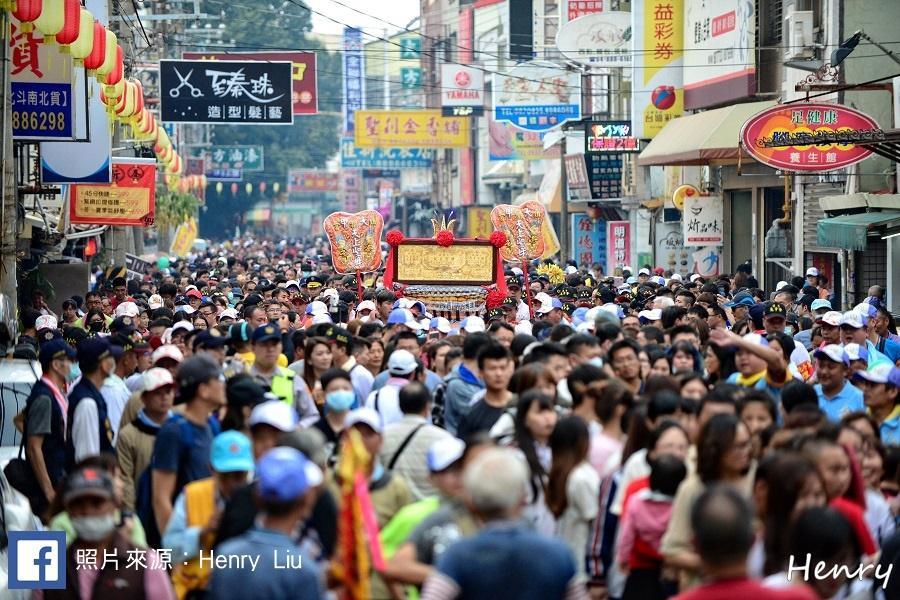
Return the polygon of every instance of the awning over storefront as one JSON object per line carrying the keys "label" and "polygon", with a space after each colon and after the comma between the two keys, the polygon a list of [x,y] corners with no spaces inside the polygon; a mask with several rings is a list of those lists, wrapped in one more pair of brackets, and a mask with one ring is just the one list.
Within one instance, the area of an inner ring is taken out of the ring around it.
{"label": "awning over storefront", "polygon": [[489,185],[496,185],[505,182],[517,182],[522,180],[524,176],[524,170],[522,166],[522,161],[501,161],[494,165],[482,176],[482,180]]}
{"label": "awning over storefront", "polygon": [[739,143],[741,127],[752,116],[775,105],[775,101],[765,101],[724,107],[681,117],[671,120],[639,155],[637,163],[641,166],[668,165],[706,165],[715,160],[737,160],[740,155],[749,156],[741,151]]}
{"label": "awning over storefront", "polygon": [[817,224],[817,241],[819,246],[841,248],[864,251],[867,245],[867,236],[870,231],[882,228],[895,228],[900,227],[900,211],[888,211],[886,212],[870,212],[822,219]]}

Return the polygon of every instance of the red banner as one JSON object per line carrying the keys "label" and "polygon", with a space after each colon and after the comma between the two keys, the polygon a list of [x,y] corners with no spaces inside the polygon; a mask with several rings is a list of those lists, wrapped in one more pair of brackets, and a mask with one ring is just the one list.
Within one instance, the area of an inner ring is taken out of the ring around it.
{"label": "red banner", "polygon": [[630,234],[630,222],[626,221],[607,221],[607,274],[613,274],[622,267],[631,265]]}
{"label": "red banner", "polygon": [[87,224],[146,227],[154,225],[156,164],[155,159],[113,158],[112,184],[82,184],[69,186],[69,219],[71,224]]}
{"label": "red banner", "polygon": [[230,61],[241,60],[264,61],[289,61],[293,63],[292,74],[292,98],[294,115],[318,114],[316,55],[314,52],[215,52],[206,53],[186,52],[181,54],[184,60],[225,60]]}
{"label": "red banner", "polygon": [[831,171],[857,163],[870,155],[871,150],[855,144],[863,141],[870,142],[884,139],[884,133],[872,118],[858,111],[842,106],[831,104],[797,103],[777,106],[765,110],[750,118],[744,125],[741,132],[741,141],[744,148],[756,160],[773,168],[789,171]]}

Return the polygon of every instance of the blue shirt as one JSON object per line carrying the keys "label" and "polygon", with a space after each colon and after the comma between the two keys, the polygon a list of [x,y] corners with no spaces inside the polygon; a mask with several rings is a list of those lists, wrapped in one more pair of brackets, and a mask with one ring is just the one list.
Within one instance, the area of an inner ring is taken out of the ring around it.
{"label": "blue shirt", "polygon": [[820,409],[824,412],[829,420],[835,422],[839,421],[845,415],[851,412],[865,411],[865,407],[862,391],[852,385],[849,381],[845,380],[844,386],[837,395],[831,398],[827,398],[824,393],[821,384],[816,384],[814,388],[817,394]]}
{"label": "blue shirt", "polygon": [[776,403],[780,403],[781,393],[783,385],[789,381],[791,376],[788,370],[787,380],[781,385],[773,385],[769,380],[767,375],[759,379],[756,383],[751,386],[744,385],[739,382],[740,374],[739,372],[732,373],[726,380],[726,383],[737,385],[767,392],[773,399]]}
{"label": "blue shirt", "polygon": [[460,586],[460,598],[514,598],[518,600],[541,600],[565,597],[567,587],[576,575],[575,566],[569,549],[559,540],[543,536],[529,529],[521,522],[497,522],[489,524],[474,536],[454,543],[442,554],[437,563],[437,570]]}
{"label": "blue shirt", "polygon": [[306,600],[325,599],[325,592],[316,563],[304,555],[291,538],[280,532],[254,527],[243,535],[224,542],[215,549],[216,556],[247,557],[259,558],[254,570],[247,562],[243,566],[235,559],[229,568],[214,568],[208,588],[209,597],[224,600],[295,598]]}
{"label": "blue shirt", "polygon": [[[211,476],[210,453],[212,441],[217,432],[213,428],[211,422],[201,427],[187,420],[183,415],[175,414],[168,419],[159,430],[155,440],[151,468],[176,473],[176,492],[180,492],[185,484]],[[186,437],[182,427],[190,428],[192,440]]]}
{"label": "blue shirt", "polygon": [[900,446],[900,405],[897,405],[891,413],[880,426],[880,435],[882,443],[886,446]]}

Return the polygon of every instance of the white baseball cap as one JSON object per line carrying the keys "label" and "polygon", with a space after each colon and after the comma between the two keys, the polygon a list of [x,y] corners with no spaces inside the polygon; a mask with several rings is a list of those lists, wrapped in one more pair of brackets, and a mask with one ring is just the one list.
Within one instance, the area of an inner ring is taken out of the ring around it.
{"label": "white baseball cap", "polygon": [[819,272],[817,268],[815,267],[811,267],[806,270],[806,275],[807,277],[812,276],[817,277],[819,276]]}
{"label": "white baseball cap", "polygon": [[577,273],[577,268],[571,265],[570,265],[566,267],[565,272],[567,274],[572,274]]}
{"label": "white baseball cap", "polygon": [[788,285],[789,285],[788,282],[784,281],[780,281],[775,285],[775,290],[776,292]]}
{"label": "white baseball cap", "polygon": [[435,317],[430,320],[429,325],[429,330],[436,330],[441,333],[449,333],[451,329],[451,325],[448,319],[441,317]]}
{"label": "white baseball cap", "polygon": [[289,405],[280,399],[266,401],[259,404],[253,408],[248,421],[248,426],[252,427],[259,424],[263,424],[271,426],[283,432],[289,432],[295,430],[297,426],[297,418],[295,410]]}
{"label": "white baseball cap", "polygon": [[152,294],[148,299],[148,305],[151,310],[155,310],[164,306],[163,298],[158,294]]}
{"label": "white baseball cap", "polygon": [[115,316],[118,317],[124,316],[133,317],[137,317],[140,311],[136,303],[128,301],[118,304],[115,310]]}
{"label": "white baseball cap", "polygon": [[679,281],[679,282],[683,281],[682,277],[681,275],[677,273],[673,273],[671,277],[670,276],[670,281]]}
{"label": "white baseball cap", "polygon": [[768,347],[768,342],[765,336],[758,333],[748,333],[744,335],[743,334],[742,339],[747,342],[754,345],[758,345]]}
{"label": "white baseball cap", "polygon": [[848,326],[854,329],[862,329],[865,325],[865,320],[862,314],[856,311],[851,310],[842,314],[841,326]]}
{"label": "white baseball cap", "polygon": [[180,363],[184,360],[183,354],[179,348],[170,344],[165,344],[154,350],[151,356],[151,363],[155,364],[163,359],[168,358]]}
{"label": "white baseball cap", "polygon": [[327,314],[328,312],[328,307],[321,301],[315,300],[308,305],[306,309],[306,314],[312,315]]}
{"label": "white baseball cap", "polygon": [[220,321],[224,318],[230,318],[236,320],[240,317],[239,316],[236,310],[232,308],[229,308],[222,311],[218,316],[218,320]]}
{"label": "white baseball cap", "polygon": [[486,328],[484,320],[478,316],[470,316],[463,319],[460,325],[460,328],[468,333],[486,332]]}
{"label": "white baseball cap", "polygon": [[824,323],[835,327],[839,327],[842,323],[843,319],[843,315],[838,311],[829,311],[820,316],[816,318],[815,322],[818,324]]}
{"label": "white baseball cap", "polygon": [[153,367],[144,372],[141,378],[141,392],[148,392],[156,390],[167,385],[174,385],[174,380],[169,370],[157,367]]}
{"label": "white baseball cap", "polygon": [[376,432],[380,434],[383,432],[383,422],[379,413],[371,408],[359,408],[348,413],[345,418],[344,423],[345,430],[357,424],[364,424],[369,426]]}
{"label": "white baseball cap", "polygon": [[435,473],[440,472],[445,470],[461,459],[464,453],[466,446],[462,440],[454,437],[448,437],[435,442],[428,449],[426,455],[426,460],[429,471]]}
{"label": "white baseball cap", "polygon": [[413,354],[406,350],[399,349],[392,352],[388,360],[388,372],[392,375],[408,375],[416,370],[418,363]]}
{"label": "white baseball cap", "polygon": [[852,377],[857,380],[862,379],[874,383],[882,383],[891,384],[896,387],[900,387],[900,368],[896,367],[888,362],[883,361],[874,365],[869,369],[865,371],[857,371]]}
{"label": "white baseball cap", "polygon": [[374,301],[370,300],[364,300],[357,305],[355,309],[357,313],[364,310],[368,310],[373,311],[377,310],[377,307]]}
{"label": "white baseball cap", "polygon": [[184,305],[176,306],[174,313],[182,312],[186,314],[186,315],[190,315],[194,313],[195,309],[189,305]]}
{"label": "white baseball cap", "polygon": [[658,308],[650,310],[644,310],[639,312],[638,317],[646,319],[649,321],[656,321],[661,319],[662,310]]}
{"label": "white baseball cap", "polygon": [[844,349],[847,354],[850,361],[856,361],[861,360],[867,362],[869,357],[867,347],[854,343],[849,343],[844,346]]}
{"label": "white baseball cap", "polygon": [[668,296],[661,296],[654,299],[653,304],[654,308],[658,309],[662,309],[674,306],[675,303],[674,299]]}
{"label": "white baseball cap", "polygon": [[818,358],[823,357],[834,362],[849,365],[850,359],[842,346],[835,344],[828,344],[814,351],[813,357]]}
{"label": "white baseball cap", "polygon": [[698,274],[695,273],[690,275],[690,282],[692,282],[692,283],[700,279],[702,279],[702,275]]}
{"label": "white baseball cap", "polygon": [[58,322],[56,317],[52,315],[42,315],[35,320],[35,329],[38,331],[46,329],[50,329],[52,330],[58,328]]}
{"label": "white baseball cap", "polygon": [[311,323],[315,325],[326,323],[334,323],[329,313],[317,313],[319,314],[314,314]]}
{"label": "white baseball cap", "polygon": [[643,268],[639,270],[638,275],[643,275],[650,276],[650,270],[646,268]]}
{"label": "white baseball cap", "polygon": [[173,334],[177,331],[182,330],[189,332],[194,330],[193,324],[189,321],[177,321],[171,328],[171,334]]}

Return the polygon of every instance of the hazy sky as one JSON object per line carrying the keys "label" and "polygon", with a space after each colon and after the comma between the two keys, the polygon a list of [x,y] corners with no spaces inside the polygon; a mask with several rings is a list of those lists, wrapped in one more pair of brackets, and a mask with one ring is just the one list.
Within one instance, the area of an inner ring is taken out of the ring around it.
{"label": "hazy sky", "polygon": [[[419,15],[419,0],[392,0],[384,1],[362,0],[336,0],[340,3],[352,8],[346,8],[332,0],[304,0],[310,8],[343,23],[363,28],[364,30],[379,34],[385,27],[390,31],[395,31],[401,27],[405,27],[411,20]],[[312,13],[313,31],[320,33],[341,33],[344,26],[317,14]],[[353,9],[378,17],[372,18],[356,12]],[[399,27],[391,27],[388,23],[392,24]],[[384,19],[387,23],[377,19]]]}

